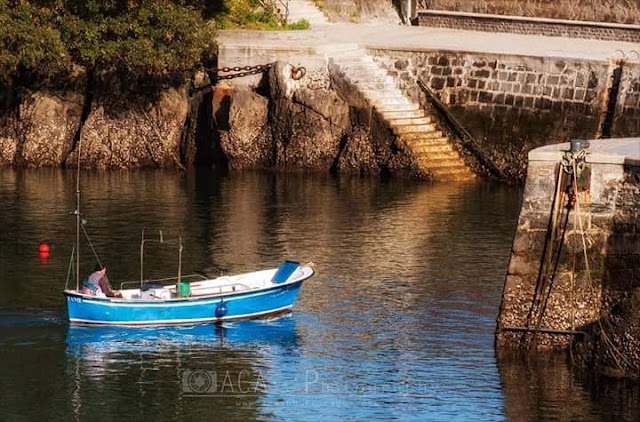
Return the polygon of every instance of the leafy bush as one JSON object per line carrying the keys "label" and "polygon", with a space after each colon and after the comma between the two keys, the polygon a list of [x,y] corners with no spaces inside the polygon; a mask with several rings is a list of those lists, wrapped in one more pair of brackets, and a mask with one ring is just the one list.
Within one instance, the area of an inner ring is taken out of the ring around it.
{"label": "leafy bush", "polygon": [[261,0],[228,0],[224,2],[224,8],[216,18],[216,27],[222,29],[236,28],[259,29],[273,29],[278,27],[278,22],[273,9],[270,4]]}
{"label": "leafy bush", "polygon": [[141,78],[147,77],[158,78],[171,77],[193,69],[215,54],[215,36],[214,27],[203,19],[204,2],[179,0],[142,0],[138,1],[116,0],[89,0],[81,2],[70,0],[12,1],[0,0],[0,24],[4,28],[0,33],[0,71],[4,80],[29,75],[48,80],[76,66],[82,66],[94,74],[102,75],[117,74]]}
{"label": "leafy bush", "polygon": [[296,22],[290,23],[286,25],[285,29],[292,30],[305,30],[310,29],[311,26],[309,21],[306,19],[301,19]]}

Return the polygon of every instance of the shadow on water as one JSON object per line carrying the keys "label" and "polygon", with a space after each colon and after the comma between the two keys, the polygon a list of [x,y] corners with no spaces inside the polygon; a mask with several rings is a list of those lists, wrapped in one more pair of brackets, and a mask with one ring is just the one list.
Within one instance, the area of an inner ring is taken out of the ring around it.
{"label": "shadow on water", "polygon": [[511,420],[529,420],[548,419],[580,421],[617,420],[636,420],[640,412],[640,383],[634,380],[598,377],[573,367],[568,353],[560,352],[542,352],[529,354],[503,350],[498,350],[497,359],[504,399],[506,416]]}

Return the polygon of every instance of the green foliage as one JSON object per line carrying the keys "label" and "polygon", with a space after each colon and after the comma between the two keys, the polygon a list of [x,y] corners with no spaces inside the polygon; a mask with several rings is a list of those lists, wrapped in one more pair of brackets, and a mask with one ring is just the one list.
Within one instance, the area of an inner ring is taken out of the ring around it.
{"label": "green foliage", "polygon": [[292,30],[305,30],[310,29],[311,26],[309,21],[305,19],[300,19],[299,21],[291,23],[288,23],[285,28],[285,29]]}
{"label": "green foliage", "polygon": [[44,78],[68,68],[70,62],[70,58],[55,22],[56,15],[55,10],[43,6],[39,7],[29,2],[9,2],[5,0],[0,0],[0,54],[0,80],[6,81],[13,75],[22,71],[27,70]]}
{"label": "green foliage", "polygon": [[271,3],[261,0],[228,0],[224,2],[224,7],[216,18],[216,26],[221,29],[239,28],[256,29],[272,29],[278,27],[278,23]]}
{"label": "green foliage", "polygon": [[203,15],[213,12],[205,7],[210,2],[177,0],[86,0],[14,1],[0,0],[0,25],[5,28],[0,33],[0,73],[5,80],[16,76],[21,70],[50,79],[60,72],[78,64],[98,75],[116,74],[137,77],[168,78],[193,69],[215,54],[215,30],[212,24],[203,19]]}
{"label": "green foliage", "polygon": [[281,2],[278,0],[226,0],[222,8],[216,17],[216,28],[223,29],[242,28],[247,29],[270,30],[302,30],[310,28],[310,24],[306,19],[302,19],[296,22],[283,25],[280,18],[276,12],[276,5]]}
{"label": "green foliage", "polygon": [[200,60],[202,53],[213,48],[214,36],[212,25],[207,25],[198,12],[177,2],[165,0],[119,1],[92,0],[81,2],[67,1],[65,24],[62,28],[62,33],[74,61],[88,67],[94,67],[101,72],[126,72],[135,75],[159,75],[180,72],[194,67]]}

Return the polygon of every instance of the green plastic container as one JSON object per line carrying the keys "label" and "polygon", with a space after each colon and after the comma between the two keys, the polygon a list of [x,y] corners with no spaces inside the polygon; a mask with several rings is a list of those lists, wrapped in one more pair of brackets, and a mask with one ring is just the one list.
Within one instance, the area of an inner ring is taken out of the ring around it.
{"label": "green plastic container", "polygon": [[178,296],[181,297],[187,297],[191,296],[190,284],[187,282],[179,282],[178,285]]}

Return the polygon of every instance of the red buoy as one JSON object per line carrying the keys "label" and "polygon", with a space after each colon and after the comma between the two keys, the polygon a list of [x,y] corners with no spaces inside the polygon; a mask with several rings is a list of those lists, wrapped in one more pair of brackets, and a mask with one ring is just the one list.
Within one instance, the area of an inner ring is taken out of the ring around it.
{"label": "red buoy", "polygon": [[48,244],[44,243],[41,243],[38,249],[40,253],[48,253],[50,252],[50,248]]}

